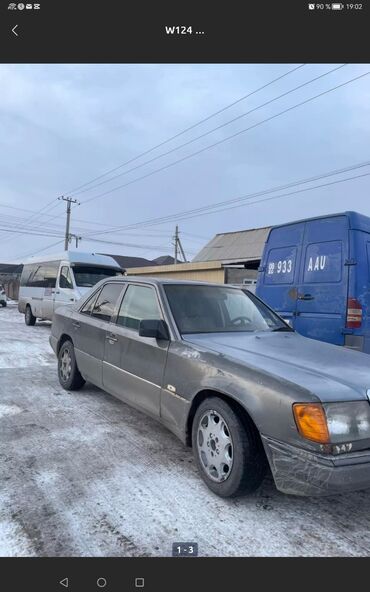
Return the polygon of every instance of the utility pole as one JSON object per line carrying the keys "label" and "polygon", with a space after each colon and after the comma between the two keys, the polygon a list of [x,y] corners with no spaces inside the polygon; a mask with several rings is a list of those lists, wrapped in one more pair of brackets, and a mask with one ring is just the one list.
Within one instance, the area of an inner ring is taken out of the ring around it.
{"label": "utility pole", "polygon": [[175,254],[175,264],[179,263],[178,262],[178,254],[180,250],[184,262],[186,262],[187,261],[181,241],[179,236],[179,232],[178,225],[176,225],[175,232],[174,240]]}
{"label": "utility pole", "polygon": [[179,238],[178,231],[178,225],[176,225],[175,232],[174,240],[175,254],[174,253],[175,264],[177,264],[178,260],[178,236]]}
{"label": "utility pole", "polygon": [[78,248],[78,244],[82,239],[82,237],[71,233],[69,235],[69,242],[71,242],[73,238],[75,239],[76,249]]}
{"label": "utility pole", "polygon": [[66,223],[65,237],[64,248],[65,251],[68,251],[68,247],[70,240],[70,222],[71,208],[71,204],[74,203],[78,205],[80,205],[80,203],[75,199],[70,198],[72,197],[66,197],[62,196],[57,199],[62,200],[67,202],[67,206],[66,213],[67,214]]}

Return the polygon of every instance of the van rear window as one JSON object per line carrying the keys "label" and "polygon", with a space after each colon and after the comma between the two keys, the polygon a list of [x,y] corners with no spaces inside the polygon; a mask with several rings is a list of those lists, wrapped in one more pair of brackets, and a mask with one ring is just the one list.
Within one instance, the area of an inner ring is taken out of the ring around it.
{"label": "van rear window", "polygon": [[318,282],[323,283],[339,282],[342,278],[342,241],[326,241],[328,242],[313,243],[308,245],[306,249],[304,273],[304,283],[314,283]]}
{"label": "van rear window", "polygon": [[282,248],[276,248],[269,251],[264,278],[264,284],[289,284],[293,283],[296,258],[296,247],[286,247]]}

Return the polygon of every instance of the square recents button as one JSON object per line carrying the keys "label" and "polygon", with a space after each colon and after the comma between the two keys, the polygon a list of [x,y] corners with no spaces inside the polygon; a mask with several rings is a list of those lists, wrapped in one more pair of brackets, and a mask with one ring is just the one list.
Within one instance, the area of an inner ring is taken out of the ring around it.
{"label": "square recents button", "polygon": [[140,577],[141,578],[135,578],[135,588],[144,588],[144,584],[145,584],[144,578]]}

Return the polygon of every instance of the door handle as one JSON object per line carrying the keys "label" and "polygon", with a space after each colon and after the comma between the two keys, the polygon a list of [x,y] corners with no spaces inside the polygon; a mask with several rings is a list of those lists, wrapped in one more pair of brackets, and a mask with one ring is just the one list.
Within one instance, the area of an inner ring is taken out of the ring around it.
{"label": "door handle", "polygon": [[118,341],[118,339],[115,335],[111,334],[107,334],[109,335],[106,335],[106,339],[110,342],[113,343]]}
{"label": "door handle", "polygon": [[297,299],[300,300],[304,300],[306,301],[315,299],[313,298],[315,297],[310,294],[298,294]]}
{"label": "door handle", "polygon": [[72,323],[73,325],[76,329],[80,328],[80,323],[78,322],[74,322]]}

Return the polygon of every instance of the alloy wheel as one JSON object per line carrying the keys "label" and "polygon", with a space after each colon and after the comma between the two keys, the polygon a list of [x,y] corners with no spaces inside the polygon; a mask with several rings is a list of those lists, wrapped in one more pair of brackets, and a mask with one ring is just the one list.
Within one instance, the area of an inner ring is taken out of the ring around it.
{"label": "alloy wheel", "polygon": [[71,374],[72,366],[72,360],[70,352],[68,348],[66,348],[63,352],[61,357],[60,368],[60,374],[64,382],[65,381],[66,382],[69,378]]}
{"label": "alloy wheel", "polygon": [[200,419],[198,427],[197,440],[197,446],[200,459],[204,470],[210,479],[219,483],[225,481],[230,474],[233,464],[233,444],[229,428],[225,420],[220,413],[213,410],[207,410]]}

